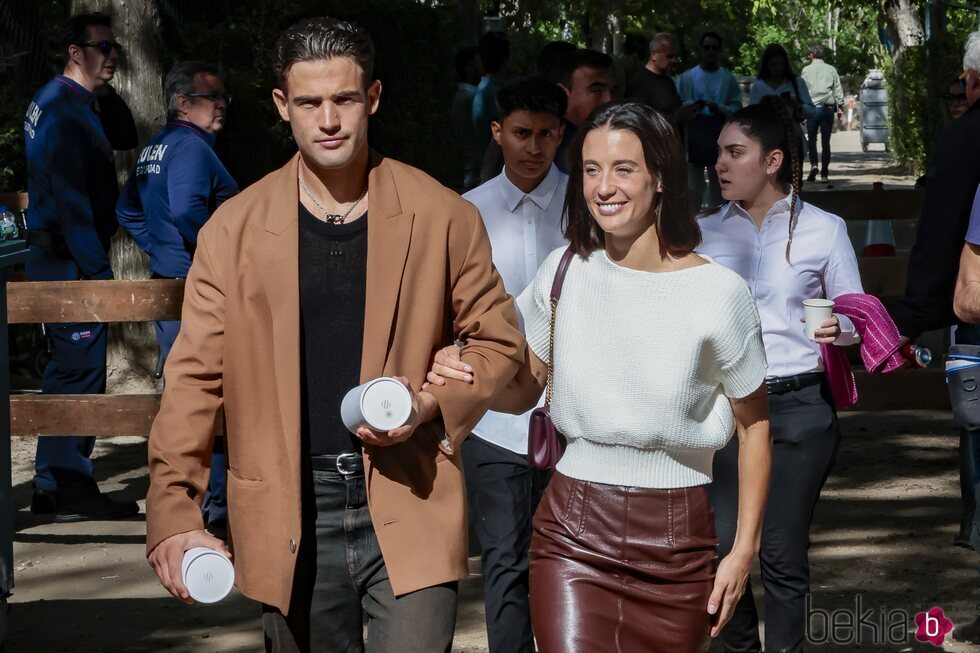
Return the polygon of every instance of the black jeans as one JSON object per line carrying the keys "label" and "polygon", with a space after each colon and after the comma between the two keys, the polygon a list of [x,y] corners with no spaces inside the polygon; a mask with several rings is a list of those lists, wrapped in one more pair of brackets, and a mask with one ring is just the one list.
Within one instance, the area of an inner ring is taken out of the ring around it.
{"label": "black jeans", "polygon": [[809,156],[811,168],[817,168],[817,144],[816,137],[819,129],[821,140],[821,175],[828,175],[831,153],[830,144],[834,118],[836,111],[836,106],[826,105],[819,105],[817,109],[817,115],[807,119],[808,144]]}
{"label": "black jeans", "polygon": [[[263,606],[263,626],[267,651],[286,652],[302,651],[391,653],[408,651],[431,652],[450,651],[455,627],[457,596],[457,582],[430,587],[398,597],[394,596],[368,509],[364,475],[344,476],[336,471],[313,471],[304,494],[304,530],[293,582],[293,593],[288,617],[272,606]],[[368,623],[366,648],[363,638],[364,615]]]}
{"label": "black jeans", "polygon": [[[803,647],[805,622],[805,598],[809,590],[809,567],[808,563],[809,531],[814,507],[835,458],[840,439],[836,415],[828,389],[820,386],[810,386],[800,390],[769,396],[772,445],[772,470],[760,548],[761,576],[765,591],[766,653],[799,652]],[[734,436],[728,445],[716,454],[713,467],[714,481],[708,488],[715,514],[720,556],[727,555],[733,544],[738,518],[738,439]],[[758,628],[758,616],[750,584],[720,637],[728,652],[757,652],[762,648]]]}
{"label": "black jeans", "polygon": [[529,600],[528,552],[531,535],[531,520],[550,477],[550,471],[532,469],[524,456],[472,436],[464,441],[462,452],[467,488],[469,512],[481,548],[482,570],[489,649],[491,653],[522,653],[535,650],[531,628]]}

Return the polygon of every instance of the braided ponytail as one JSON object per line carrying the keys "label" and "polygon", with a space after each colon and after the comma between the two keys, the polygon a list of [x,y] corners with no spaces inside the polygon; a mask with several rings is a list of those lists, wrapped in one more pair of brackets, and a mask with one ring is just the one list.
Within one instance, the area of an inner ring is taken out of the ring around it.
{"label": "braided ponytail", "polygon": [[[790,212],[788,224],[788,238],[785,255],[787,262],[789,262],[794,229],[799,216],[796,210],[801,186],[802,170],[802,159],[800,151],[800,143],[789,108],[781,101],[776,100],[769,103],[779,115],[783,123],[785,132],[785,146],[783,150],[788,161],[784,160],[783,166],[789,165],[791,172],[791,193]],[[767,98],[775,98],[777,96],[767,96]]]}

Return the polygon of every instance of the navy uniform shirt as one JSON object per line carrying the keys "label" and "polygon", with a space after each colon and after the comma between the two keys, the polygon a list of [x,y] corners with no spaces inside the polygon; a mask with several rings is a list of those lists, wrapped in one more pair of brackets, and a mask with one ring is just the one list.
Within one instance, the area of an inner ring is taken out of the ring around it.
{"label": "navy uniform shirt", "polygon": [[185,278],[191,264],[199,230],[222,202],[238,193],[237,185],[213,151],[213,136],[189,122],[176,120],[167,123],[141,151],[134,171],[125,185],[116,210],[118,220],[134,239],[139,247],[149,254],[151,270],[160,277]]}
{"label": "navy uniform shirt", "polygon": [[68,252],[46,247],[32,247],[33,258],[27,265],[28,279],[36,280],[112,279],[109,258],[109,239],[118,227],[114,210],[118,195],[118,189],[111,145],[93,108],[94,95],[67,77],[58,75],[38,91],[28,108],[24,122],[30,207],[27,213],[27,227],[63,235]]}

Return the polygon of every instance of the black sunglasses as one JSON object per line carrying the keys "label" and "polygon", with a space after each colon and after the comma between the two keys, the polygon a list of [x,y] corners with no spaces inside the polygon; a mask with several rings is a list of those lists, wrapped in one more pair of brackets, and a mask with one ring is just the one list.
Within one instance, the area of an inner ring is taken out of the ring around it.
{"label": "black sunglasses", "polygon": [[965,103],[968,99],[966,93],[961,93],[955,94],[947,93],[943,95],[944,101],[948,103],[955,103],[960,102]]}
{"label": "black sunglasses", "polygon": [[702,44],[701,47],[703,50],[716,51],[720,50],[721,46],[720,45],[712,44]]}
{"label": "black sunglasses", "polygon": [[102,41],[82,42],[74,44],[80,47],[90,47],[98,49],[103,55],[109,55],[114,48],[121,55],[123,51],[123,46],[119,43],[114,41],[100,40]]}
{"label": "black sunglasses", "polygon": [[217,102],[219,99],[223,99],[226,105],[230,105],[232,99],[229,94],[214,92],[209,92],[207,93],[188,93],[182,94],[188,97],[198,97],[207,99],[213,102]]}

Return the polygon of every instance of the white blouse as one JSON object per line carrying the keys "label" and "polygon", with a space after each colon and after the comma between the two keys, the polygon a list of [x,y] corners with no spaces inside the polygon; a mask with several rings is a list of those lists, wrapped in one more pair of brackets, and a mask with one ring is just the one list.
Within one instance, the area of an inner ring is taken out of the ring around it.
{"label": "white blouse", "polygon": [[[758,231],[751,217],[735,202],[730,202],[717,211],[699,219],[703,240],[697,251],[736,272],[746,281],[759,309],[770,377],[780,377],[823,370],[819,345],[806,337],[800,318],[804,316],[803,300],[809,298],[834,298],[843,294],[863,292],[857,260],[843,219],[798,200],[798,216],[788,263],[786,259],[790,197],[774,203]],[[842,333],[834,344],[842,346],[853,344],[861,340],[849,318],[838,315]]]}

